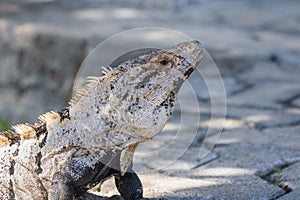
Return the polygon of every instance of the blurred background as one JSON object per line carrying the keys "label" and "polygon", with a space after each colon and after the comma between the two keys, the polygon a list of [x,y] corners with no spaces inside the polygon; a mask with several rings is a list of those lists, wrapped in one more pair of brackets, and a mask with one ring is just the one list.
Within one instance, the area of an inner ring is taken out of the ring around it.
{"label": "blurred background", "polygon": [[[108,37],[121,31],[133,28],[146,27],[159,27],[175,29],[201,41],[221,70],[231,68],[225,72],[233,74],[237,71],[247,69],[256,61],[266,59],[276,62],[282,57],[293,62],[298,62],[297,54],[300,48],[300,6],[299,1],[295,0],[282,1],[278,0],[243,0],[239,1],[227,0],[151,0],[144,1],[136,0],[68,0],[57,1],[53,0],[24,0],[6,1],[0,0],[0,116],[3,121],[13,124],[27,121],[32,123],[40,113],[50,110],[56,110],[66,106],[66,102],[71,96],[71,88],[77,71],[83,60],[93,47]],[[227,78],[224,71],[224,80],[229,94],[247,87],[247,83],[238,83],[234,78]],[[288,51],[289,55],[283,56]],[[164,36],[167,41],[168,36]]]}

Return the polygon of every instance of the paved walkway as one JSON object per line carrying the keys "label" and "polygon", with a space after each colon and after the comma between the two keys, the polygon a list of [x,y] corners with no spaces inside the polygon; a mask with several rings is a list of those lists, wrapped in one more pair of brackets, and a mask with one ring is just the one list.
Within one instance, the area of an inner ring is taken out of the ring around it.
{"label": "paved walkway", "polygon": [[[153,141],[140,147],[138,156],[135,160],[135,168],[139,173],[144,186],[145,197],[173,199],[264,199],[295,200],[300,198],[300,29],[300,4],[297,0],[237,1],[218,1],[202,0],[178,9],[166,3],[162,9],[156,3],[138,6],[132,0],[129,8],[120,8],[116,5],[98,3],[94,1],[84,4],[79,0],[67,5],[68,1],[56,2],[18,4],[0,3],[0,35],[1,47],[0,76],[1,114],[10,112],[7,118],[16,123],[26,118],[32,120],[40,113],[53,107],[58,109],[63,106],[72,81],[82,59],[96,43],[117,32],[131,28],[149,26],[155,26],[176,29],[202,41],[206,49],[214,59],[221,72],[225,86],[227,98],[227,111],[224,125],[221,110],[217,109],[211,117],[210,99],[204,84],[199,82],[197,93],[201,111],[200,123],[192,123],[187,120],[184,124],[186,135],[176,135],[180,114],[177,110],[164,132]],[[199,152],[201,145],[207,145],[215,141],[214,137],[203,140],[210,121],[216,131],[224,126],[224,130],[215,147],[204,159],[199,159]],[[118,194],[111,179],[102,186],[100,194],[118,199]],[[185,104],[183,108],[191,119],[197,116],[192,107]],[[200,128],[197,135],[189,135],[189,130],[196,126]],[[21,111],[11,112],[17,103],[22,107]],[[218,92],[210,90],[212,96],[218,98]],[[38,103],[31,105],[32,98],[39,99]],[[55,102],[46,101],[55,96]],[[187,147],[187,138],[193,138]],[[35,111],[32,115],[24,115],[30,111]],[[39,93],[40,89],[49,96]],[[64,77],[65,82],[57,82]],[[142,154],[151,150],[152,154]],[[52,95],[53,91],[62,91]],[[144,6],[143,10],[135,8]],[[155,147],[161,151],[155,152]],[[176,141],[168,146],[171,141]]]}

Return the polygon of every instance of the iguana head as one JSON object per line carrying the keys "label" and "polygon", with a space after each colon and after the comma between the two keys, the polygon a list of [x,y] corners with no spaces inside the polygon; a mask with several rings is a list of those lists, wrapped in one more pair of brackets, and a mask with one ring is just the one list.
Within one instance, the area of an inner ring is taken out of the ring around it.
{"label": "iguana head", "polygon": [[126,118],[129,119],[131,129],[137,133],[138,135],[146,140],[151,138],[161,131],[170,117],[173,110],[175,97],[178,91],[183,83],[195,69],[203,57],[203,50],[200,43],[197,41],[192,41],[188,42],[184,42],[172,47],[149,52],[139,56],[137,58],[123,62],[117,67],[118,75],[116,85],[118,89],[115,90],[123,110],[125,110]]}

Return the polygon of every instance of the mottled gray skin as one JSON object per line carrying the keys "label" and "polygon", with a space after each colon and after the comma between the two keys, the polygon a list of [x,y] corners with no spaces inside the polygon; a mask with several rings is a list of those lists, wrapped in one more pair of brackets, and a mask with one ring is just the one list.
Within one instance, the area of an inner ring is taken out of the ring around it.
{"label": "mottled gray skin", "polygon": [[47,199],[60,200],[75,199],[97,184],[111,176],[115,176],[116,185],[122,196],[126,199],[135,199],[142,198],[143,194],[142,184],[132,169],[133,152],[139,143],[149,140],[161,131],[167,122],[173,110],[173,103],[177,92],[182,84],[194,70],[202,58],[202,48],[199,42],[192,40],[167,49],[150,52],[120,64],[117,68],[100,77],[90,77],[85,88],[78,91],[74,98],[70,101],[70,106],[59,112],[49,112],[39,117],[40,121],[34,125],[24,124],[14,126],[14,131],[0,133],[0,199]]}

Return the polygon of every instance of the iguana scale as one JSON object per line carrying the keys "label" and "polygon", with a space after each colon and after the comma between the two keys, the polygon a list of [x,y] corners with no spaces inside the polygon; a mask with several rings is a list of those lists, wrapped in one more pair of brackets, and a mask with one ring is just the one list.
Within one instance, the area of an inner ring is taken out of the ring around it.
{"label": "iguana scale", "polygon": [[0,132],[0,200],[15,199],[19,200],[38,199],[60,200],[76,199],[100,182],[111,176],[115,176],[115,180],[117,188],[124,199],[137,199],[143,197],[143,189],[139,179],[132,169],[133,153],[139,143],[149,140],[162,130],[169,118],[173,110],[173,102],[180,87],[193,71],[201,60],[203,49],[198,41],[182,42],[176,46],[146,53],[134,59],[123,62],[116,68],[99,77],[89,77],[86,86],[77,92],[65,109],[56,112],[52,111],[40,116],[38,122],[33,125],[25,123],[13,126],[13,131]]}

